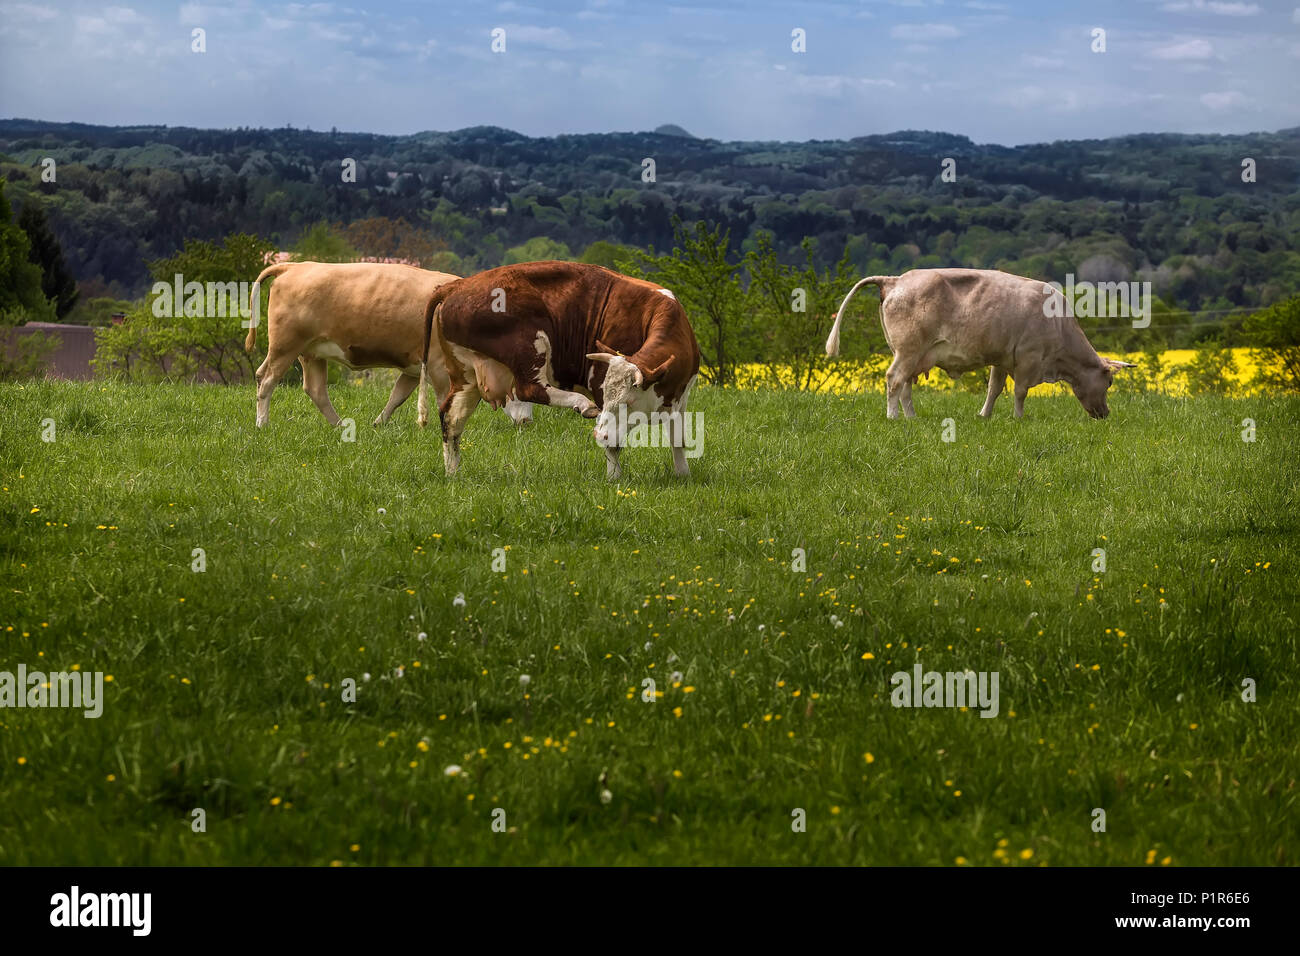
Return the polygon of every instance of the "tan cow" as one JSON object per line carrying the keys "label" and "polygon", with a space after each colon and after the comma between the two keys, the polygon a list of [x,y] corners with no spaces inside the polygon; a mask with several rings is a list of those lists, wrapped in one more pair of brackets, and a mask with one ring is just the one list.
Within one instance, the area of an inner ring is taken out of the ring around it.
{"label": "tan cow", "polygon": [[955,378],[974,369],[991,366],[987,397],[980,415],[988,418],[1009,374],[1014,378],[1015,417],[1022,417],[1026,392],[1036,384],[1066,381],[1089,415],[1102,419],[1110,412],[1105,399],[1116,369],[1134,366],[1098,355],[1065,305],[1061,292],[1045,282],[994,270],[944,268],[912,270],[900,276],[871,276],[856,282],[841,304],[826,344],[826,355],[838,355],[840,327],[847,304],[862,284],[875,284],[881,289],[880,317],[886,340],[895,356],[887,372],[887,417],[897,419],[900,402],[905,415],[912,418],[911,385],[936,366]]}
{"label": "tan cow", "polygon": [[[386,406],[373,423],[383,425],[419,384],[424,335],[423,320],[426,305],[435,289],[459,277],[400,264],[295,262],[270,265],[259,274],[251,290],[252,319],[244,347],[250,352],[255,345],[260,307],[260,283],[275,276],[268,304],[268,353],[257,372],[257,426],[267,425],[270,396],[275,386],[296,359],[302,361],[304,390],[332,426],[341,422],[327,395],[327,360],[335,360],[352,369],[393,367],[401,371]],[[439,349],[434,349],[428,372],[440,397],[450,384]],[[518,424],[531,419],[531,405],[513,401],[506,410]]]}

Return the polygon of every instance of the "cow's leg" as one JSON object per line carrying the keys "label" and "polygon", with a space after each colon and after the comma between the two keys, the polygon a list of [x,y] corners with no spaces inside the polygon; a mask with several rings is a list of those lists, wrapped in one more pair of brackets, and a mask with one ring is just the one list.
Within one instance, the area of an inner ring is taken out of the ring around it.
{"label": "cow's leg", "polygon": [[995,402],[1004,389],[1007,375],[1007,369],[996,367],[991,368],[986,401],[978,415],[986,418],[991,417]]}
{"label": "cow's leg", "polygon": [[322,358],[307,358],[303,356],[302,361],[304,390],[331,425],[336,426],[340,423],[340,418],[330,402],[327,393],[328,370],[326,360]]}
{"label": "cow's leg", "polygon": [[677,444],[671,446],[672,456],[675,474],[680,477],[689,477],[689,467],[684,447]]}
{"label": "cow's leg", "polygon": [[257,388],[257,414],[256,421],[257,427],[264,427],[269,419],[269,400],[275,386],[292,364],[297,355],[269,350],[267,356],[256,372]]}
{"label": "cow's leg", "polygon": [[373,423],[376,426],[384,424],[388,421],[395,410],[403,404],[418,385],[420,377],[401,373],[395,382],[386,406]]}
{"label": "cow's leg", "polygon": [[621,477],[621,470],[619,459],[621,448],[615,445],[605,446],[605,450],[607,462],[607,480],[616,480]]}
{"label": "cow's leg", "polygon": [[599,409],[593,400],[579,393],[552,387],[546,389],[549,400],[549,404],[572,408],[585,418],[593,419],[599,416]]}
{"label": "cow's leg", "polygon": [[688,384],[687,391],[672,410],[673,414],[668,425],[671,450],[675,474],[680,477],[689,477],[689,467],[685,451],[686,438],[685,434],[686,408],[686,400],[689,394],[690,387]]}
{"label": "cow's leg", "polygon": [[904,386],[909,384],[909,377],[903,369],[903,365],[899,354],[895,355],[886,373],[887,397],[887,418],[892,419],[898,418],[900,400],[902,396]]}
{"label": "cow's leg", "polygon": [[599,410],[594,401],[580,393],[566,390],[551,386],[546,386],[530,381],[521,381],[522,376],[516,376],[515,395],[518,400],[539,404],[571,408],[578,412],[585,418],[596,418],[599,414]]}
{"label": "cow's leg", "polygon": [[1028,376],[1021,380],[1016,380],[1014,384],[1014,413],[1016,418],[1023,418],[1023,408],[1025,398],[1029,389]]}
{"label": "cow's leg", "polygon": [[440,406],[440,415],[442,430],[445,473],[449,476],[456,474],[460,463],[460,437],[463,432],[468,419],[482,398],[476,383],[464,383],[458,388],[454,386]]}
{"label": "cow's leg", "polygon": [[900,402],[904,415],[908,418],[915,418],[915,413],[912,404],[912,399],[911,395],[913,382],[910,377],[904,381],[900,394]]}

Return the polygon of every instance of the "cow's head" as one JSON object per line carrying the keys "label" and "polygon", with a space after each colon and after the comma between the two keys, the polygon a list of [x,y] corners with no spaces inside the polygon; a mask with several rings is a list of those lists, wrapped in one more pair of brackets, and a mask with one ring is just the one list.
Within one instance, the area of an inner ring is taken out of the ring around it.
{"label": "cow's head", "polygon": [[675,355],[670,355],[655,367],[648,367],[634,358],[620,354],[597,340],[596,345],[600,351],[587,354],[588,360],[607,365],[602,387],[603,404],[594,429],[594,435],[598,443],[606,447],[620,447],[625,443],[627,422],[626,414],[620,416],[619,409],[621,405],[628,411],[652,412],[661,408],[661,398],[653,389],[675,362]]}
{"label": "cow's head", "polygon": [[1098,364],[1087,366],[1069,380],[1072,390],[1088,414],[1095,418],[1104,418],[1110,413],[1105,396],[1109,388],[1113,383],[1115,371],[1119,369],[1136,367],[1132,364],[1098,356]]}

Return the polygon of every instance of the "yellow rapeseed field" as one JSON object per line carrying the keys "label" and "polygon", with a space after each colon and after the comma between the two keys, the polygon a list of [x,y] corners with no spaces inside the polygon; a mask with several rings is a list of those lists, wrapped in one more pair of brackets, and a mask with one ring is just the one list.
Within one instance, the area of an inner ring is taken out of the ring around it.
{"label": "yellow rapeseed field", "polygon": [[[833,394],[853,394],[865,391],[884,392],[884,373],[892,358],[884,354],[857,361],[835,361],[827,368],[814,373],[815,391]],[[1197,354],[1193,349],[1164,350],[1160,357],[1160,372],[1156,382],[1147,386],[1168,395],[1185,396],[1189,394],[1186,372]],[[1246,397],[1261,392],[1260,388],[1251,384],[1258,369],[1253,350],[1246,348],[1224,349],[1224,355],[1231,356],[1231,365],[1223,374],[1229,385],[1226,393],[1233,397]],[[735,370],[735,387],[741,390],[753,390],[772,387],[775,379],[782,387],[795,387],[795,371],[788,365],[768,365],[754,363],[737,366]],[[940,370],[936,369],[916,386],[951,389],[957,384]],[[1146,354],[1138,352],[1125,354],[1106,354],[1141,366],[1146,363]],[[1038,386],[1047,393],[1068,393],[1068,386],[1060,384]]]}

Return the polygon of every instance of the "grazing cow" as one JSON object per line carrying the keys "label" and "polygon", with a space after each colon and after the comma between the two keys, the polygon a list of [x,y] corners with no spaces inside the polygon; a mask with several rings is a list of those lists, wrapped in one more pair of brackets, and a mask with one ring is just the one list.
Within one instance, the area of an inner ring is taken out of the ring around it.
{"label": "grazing cow", "polygon": [[[261,271],[251,290],[252,321],[244,345],[248,352],[255,346],[260,307],[260,283],[275,276],[268,305],[268,353],[257,372],[257,427],[267,425],[271,392],[296,358],[302,362],[304,390],[332,426],[341,422],[328,397],[326,360],[333,359],[351,368],[395,367],[401,370],[387,404],[373,424],[384,424],[420,382],[423,307],[435,289],[459,277],[398,264],[297,262],[274,264]],[[449,382],[440,355],[430,367],[436,390],[444,395]],[[531,419],[531,406],[513,402],[507,410],[518,424]]]}
{"label": "grazing cow", "polygon": [[[1103,419],[1109,412],[1105,397],[1116,370],[1133,365],[1099,356],[1066,306],[1061,292],[1044,282],[993,270],[945,268],[912,270],[900,276],[871,276],[857,282],[842,301],[826,344],[827,355],[838,355],[840,327],[847,304],[860,286],[873,283],[881,289],[880,317],[885,337],[895,356],[887,372],[887,416],[897,419],[900,402],[905,415],[912,418],[911,385],[937,366],[954,378],[976,368],[991,366],[987,397],[980,415],[988,418],[1009,374],[1014,378],[1015,416],[1021,418],[1027,390],[1038,384],[1066,381],[1090,416]],[[1050,295],[1062,300],[1044,307]]]}
{"label": "grazing cow", "polygon": [[[459,465],[459,441],[469,416],[482,398],[495,407],[510,396],[533,403],[569,407],[595,421],[594,436],[606,451],[608,478],[620,477],[619,450],[627,441],[628,413],[682,413],[699,368],[700,350],[687,316],[671,292],[651,282],[630,278],[598,266],[554,260],[505,266],[442,286],[431,295],[425,313],[425,352],[432,357],[428,344],[436,333],[451,386],[440,406],[445,469],[453,475]],[[670,428],[670,443],[676,474],[689,474],[680,421]],[[427,421],[427,397],[421,384],[420,422]]]}

